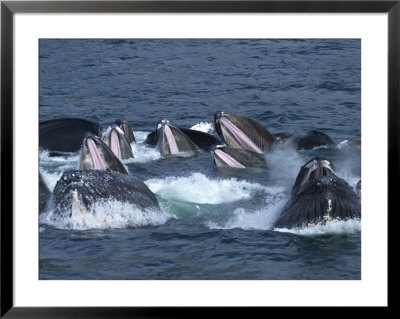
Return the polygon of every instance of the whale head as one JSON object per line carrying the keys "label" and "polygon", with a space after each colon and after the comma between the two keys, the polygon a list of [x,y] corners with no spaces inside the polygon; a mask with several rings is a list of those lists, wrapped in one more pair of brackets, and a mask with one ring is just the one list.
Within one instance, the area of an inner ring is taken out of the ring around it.
{"label": "whale head", "polygon": [[132,158],[134,157],[131,146],[126,138],[126,136],[122,129],[118,125],[114,125],[108,128],[104,137],[104,141],[106,145],[110,148],[119,160]]}
{"label": "whale head", "polygon": [[293,188],[292,193],[295,194],[299,192],[301,188],[306,186],[306,185],[315,181],[325,176],[336,176],[335,170],[333,164],[329,160],[325,158],[320,156],[316,156],[305,163],[301,168],[298,174],[295,182]]}
{"label": "whale head", "polygon": [[155,135],[156,146],[159,150],[163,156],[177,155],[181,153],[190,152],[197,152],[199,149],[195,143],[184,133],[178,128],[174,126],[167,120],[163,118],[157,125]]}
{"label": "whale head", "polygon": [[113,123],[117,126],[122,130],[128,143],[136,142],[136,140],[130,125],[129,124],[126,120],[122,120],[118,119]]}
{"label": "whale head", "polygon": [[223,111],[219,111],[214,114],[215,129],[219,136],[227,145],[235,148],[239,148],[255,152],[260,154],[266,151],[270,151],[277,140],[262,124],[248,117],[241,115],[229,113]]}
{"label": "whale head", "polygon": [[89,135],[84,140],[82,144],[81,150],[81,154],[79,168],[82,170],[109,170],[125,174],[129,174],[128,173],[124,166],[118,158],[108,146],[97,136]]}

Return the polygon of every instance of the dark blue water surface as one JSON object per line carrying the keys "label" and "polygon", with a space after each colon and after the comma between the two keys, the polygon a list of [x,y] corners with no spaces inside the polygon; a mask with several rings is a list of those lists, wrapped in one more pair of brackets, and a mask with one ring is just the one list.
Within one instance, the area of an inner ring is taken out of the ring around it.
{"label": "dark blue water surface", "polygon": [[[159,120],[168,119],[173,125],[198,128],[216,134],[212,126],[214,113],[219,110],[245,115],[259,121],[271,132],[305,133],[313,129],[324,131],[337,143],[347,139],[361,139],[361,41],[356,39],[258,40],[251,39],[133,40],[41,40],[40,45],[40,121],[63,117],[80,117],[100,123],[104,130],[118,118],[128,120],[139,143],[132,143],[135,158],[124,162],[130,173],[142,179],[157,196],[163,211],[147,215],[137,211],[122,203],[111,203],[98,208],[99,214],[91,218],[53,221],[51,209],[40,216],[40,279],[295,279],[361,279],[361,222],[350,221],[296,230],[275,230],[272,226],[286,200],[299,170],[306,160],[315,155],[324,155],[332,161],[339,175],[354,187],[361,177],[360,147],[322,147],[306,151],[281,148],[267,155],[268,166],[264,169],[224,170],[215,168],[210,153],[203,151],[192,157],[162,159],[158,151],[142,144],[148,133],[154,130]],[[40,151],[40,170],[51,190],[64,170],[78,167],[79,153],[64,157],[50,157],[46,151]]]}

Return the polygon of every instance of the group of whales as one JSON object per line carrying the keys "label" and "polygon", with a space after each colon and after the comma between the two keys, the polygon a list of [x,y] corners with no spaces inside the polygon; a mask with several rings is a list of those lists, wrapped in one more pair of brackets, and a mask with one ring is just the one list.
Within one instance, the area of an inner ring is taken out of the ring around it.
{"label": "group of whales", "polygon": [[[40,213],[46,209],[51,199],[57,213],[67,216],[72,215],[72,207],[78,207],[79,212],[88,213],[92,205],[101,200],[113,199],[134,204],[142,209],[151,208],[159,209],[159,204],[156,197],[140,178],[130,175],[121,161],[134,157],[130,144],[136,141],[130,125],[125,120],[116,120],[112,126],[108,128],[103,136],[100,124],[79,118],[60,118],[39,123],[39,148],[49,151],[50,156],[80,151],[79,169],[64,172],[51,194],[39,173]],[[327,134],[314,130],[302,135],[285,133],[271,134],[262,124],[246,116],[219,111],[214,114],[214,126],[218,136],[192,129],[173,126],[168,120],[163,120],[158,123],[156,129],[147,136],[144,144],[155,147],[160,151],[162,157],[174,156],[202,151],[211,152],[216,167],[229,167],[242,169],[254,166],[262,166],[266,164],[266,155],[274,150],[278,144],[286,144],[298,150],[312,148],[325,145],[329,146],[336,145]],[[308,161],[301,167],[292,189],[291,196],[274,224],[275,228],[305,227],[324,224],[333,220],[361,219],[361,209],[360,200],[361,182],[358,183],[356,193],[346,181],[336,175],[332,162],[323,157],[317,156]],[[360,140],[344,142],[348,145],[361,145]]]}

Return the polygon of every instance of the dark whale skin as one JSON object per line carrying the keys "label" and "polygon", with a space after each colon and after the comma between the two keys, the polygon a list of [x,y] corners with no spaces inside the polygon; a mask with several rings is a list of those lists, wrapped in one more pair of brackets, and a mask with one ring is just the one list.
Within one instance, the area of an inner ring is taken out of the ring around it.
{"label": "dark whale skin", "polygon": [[72,204],[72,192],[77,191],[79,200],[88,210],[95,203],[104,200],[115,200],[134,204],[142,209],[152,208],[159,209],[159,203],[153,192],[137,177],[115,172],[95,170],[72,170],[64,173],[58,181],[53,192],[53,196],[58,212],[63,215],[70,215]]}
{"label": "dark whale skin", "polygon": [[100,124],[83,119],[77,118],[62,118],[60,119],[56,119],[45,121],[39,123],[39,147],[54,152],[74,152],[79,150],[85,137],[89,135],[101,136],[102,129]]}
{"label": "dark whale skin", "polygon": [[258,153],[243,149],[234,148],[227,146],[222,146],[224,147],[219,147],[215,149],[212,153],[212,155],[214,162],[217,167],[228,167],[230,166],[222,161],[224,160],[219,159],[218,155],[215,154],[215,150],[219,150],[225,153],[233,158],[238,162],[245,167],[266,166],[266,161],[264,155]]}
{"label": "dark whale skin", "polygon": [[298,143],[297,144],[297,150],[306,149],[312,149],[312,148],[326,145],[327,146],[331,146],[335,145],[335,144],[331,138],[326,134],[316,130],[309,131],[306,135],[299,139]]}
{"label": "dark whale skin", "polygon": [[280,216],[274,223],[274,228],[284,228],[305,227],[320,224],[325,225],[329,220],[335,220],[361,219],[361,209],[360,202],[356,194],[348,183],[335,175],[324,176],[307,183],[299,188],[293,191],[291,197],[284,207]]}
{"label": "dark whale skin", "polygon": [[262,124],[255,120],[251,118],[241,115],[231,113],[227,113],[222,111],[217,111],[214,115],[214,123],[216,132],[224,143],[229,146],[239,148],[244,148],[243,146],[239,146],[235,137],[230,134],[224,134],[222,127],[226,127],[221,122],[222,118],[226,118],[240,130],[258,147],[264,152],[271,151],[274,145],[277,141],[277,138],[270,133]]}

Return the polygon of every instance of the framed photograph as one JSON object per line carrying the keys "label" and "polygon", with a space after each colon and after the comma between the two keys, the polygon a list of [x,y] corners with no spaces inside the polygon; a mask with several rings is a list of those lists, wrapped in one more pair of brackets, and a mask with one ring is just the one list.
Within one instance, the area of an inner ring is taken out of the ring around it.
{"label": "framed photograph", "polygon": [[393,209],[393,193],[398,185],[399,101],[400,2],[394,1],[73,1],[1,1],[1,316],[12,317],[111,317],[187,316],[194,306],[206,312],[211,307],[250,307],[267,311],[281,307],[389,307],[388,239],[389,211]]}

